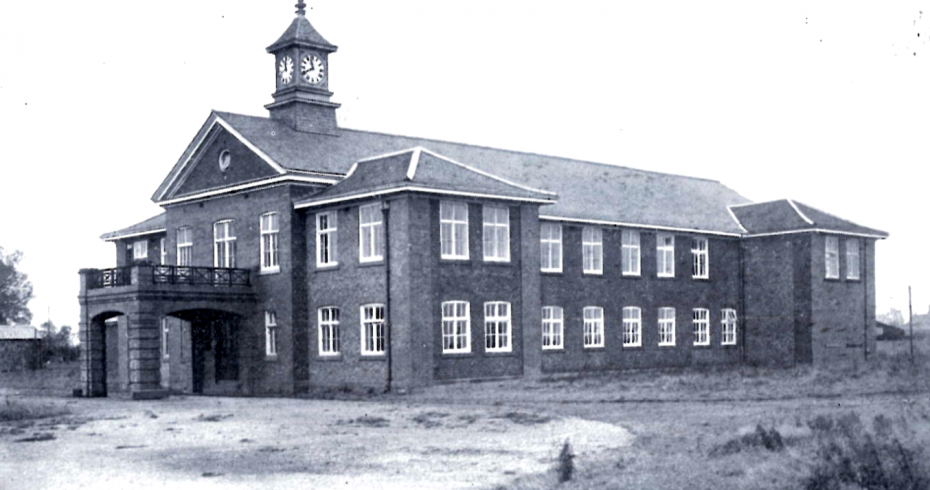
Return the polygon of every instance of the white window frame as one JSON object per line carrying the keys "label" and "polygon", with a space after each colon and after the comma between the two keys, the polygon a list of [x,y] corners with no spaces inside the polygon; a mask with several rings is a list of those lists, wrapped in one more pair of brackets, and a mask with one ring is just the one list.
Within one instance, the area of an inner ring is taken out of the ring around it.
{"label": "white window frame", "polygon": [[622,255],[622,276],[641,276],[641,236],[638,230],[621,229]]}
{"label": "white window frame", "polygon": [[736,309],[728,309],[722,309],[722,317],[721,321],[722,327],[721,345],[737,345],[737,337],[738,321]]}
{"label": "white window frame", "polygon": [[[563,251],[562,242],[562,225],[555,223],[542,223],[540,227],[541,253],[541,271],[555,273],[562,272]],[[557,237],[554,237],[553,231],[557,231]],[[557,251],[557,262],[555,256],[554,251]]]}
{"label": "white window frame", "polygon": [[[214,267],[219,268],[236,268],[236,241],[234,220],[222,220],[214,223],[213,227],[214,237]],[[226,259],[223,264],[220,264],[220,253],[221,249]],[[219,231],[225,228],[225,235],[221,239]]]}
{"label": "white window frame", "polygon": [[[484,302],[485,352],[512,352],[512,336],[511,303],[499,301]],[[502,315],[501,311],[502,308],[506,310]]]}
{"label": "white window frame", "polygon": [[169,325],[167,317],[163,317],[161,322],[162,326],[161,346],[163,359],[170,359],[169,350]]}
{"label": "white window frame", "polygon": [[595,348],[604,347],[605,343],[604,318],[604,312],[603,307],[589,306],[583,308],[583,344],[584,348]]}
{"label": "white window frame", "polygon": [[148,240],[138,240],[133,242],[132,246],[133,248],[133,260],[144,260],[148,259]]}
{"label": "white window frame", "polygon": [[[334,211],[318,213],[316,216],[316,262],[318,268],[333,267],[338,265],[338,213]],[[326,219],[326,228],[321,227],[324,216]],[[323,250],[325,249],[327,253],[324,261]]]}
{"label": "white window frame", "polygon": [[585,226],[582,230],[583,273],[593,275],[602,275],[604,262],[603,255],[603,229],[596,227],[591,227]]}
{"label": "white window frame", "polygon": [[710,310],[703,308],[696,308],[692,310],[692,321],[693,343],[696,346],[708,346],[711,344],[710,323]]}
{"label": "white window frame", "polygon": [[[468,203],[456,201],[440,201],[440,244],[441,258],[447,260],[469,260],[469,246]],[[456,217],[456,210],[464,210],[464,217]],[[450,244],[448,250],[444,247],[446,243]]]}
{"label": "white window frame", "polygon": [[642,347],[642,309],[638,307],[624,307],[622,311],[622,323],[623,327],[622,338],[622,343],[623,347]]}
{"label": "white window frame", "polygon": [[547,306],[542,308],[542,350],[560,350],[564,348],[564,313],[563,308],[556,306]]}
{"label": "white window frame", "polygon": [[[381,202],[360,206],[359,209],[359,261],[362,263],[368,263],[382,261],[384,252],[383,235],[383,214],[381,208]],[[371,210],[370,216],[371,220],[367,222],[363,222],[363,210]],[[367,247],[366,241],[363,237],[367,237]]]}
{"label": "white window frame", "polygon": [[177,244],[176,242],[176,262],[177,266],[188,267],[193,265],[193,228],[186,226],[177,228],[176,235]]}
{"label": "white window frame", "polygon": [[[441,304],[441,311],[442,323],[441,327],[442,349],[442,354],[470,353],[471,349],[470,340],[471,340],[470,321],[470,304],[466,301],[446,301]],[[463,327],[464,332],[460,331],[460,327]],[[458,311],[460,306],[463,311]]]}
{"label": "white window frame", "polygon": [[500,206],[492,206],[486,205],[482,207],[483,223],[483,249],[484,261],[489,262],[510,262],[510,216],[508,207]]}
{"label": "white window frame", "polygon": [[860,241],[856,238],[848,238],[846,241],[846,278],[850,280],[859,280],[861,275],[860,248]]}
{"label": "white window frame", "polygon": [[280,218],[278,214],[274,212],[264,213],[260,218],[260,272],[265,273],[274,273],[280,271],[279,256],[279,242]]}
{"label": "white window frame", "polygon": [[278,352],[277,348],[278,328],[276,320],[276,313],[272,311],[265,311],[265,353],[266,357],[276,357]]}
{"label": "white window frame", "polygon": [[692,261],[692,277],[695,279],[709,279],[709,240],[705,237],[692,237],[691,243]]}
{"label": "white window frame", "polygon": [[167,257],[166,240],[165,236],[159,239],[160,258],[159,265],[167,265]]}
{"label": "white window frame", "polygon": [[[656,233],[656,251],[657,277],[675,277],[675,235],[667,233]],[[670,244],[665,242],[670,238]]]}
{"label": "white window frame", "polygon": [[825,236],[825,277],[828,279],[839,279],[839,239],[835,236]]}
{"label": "white window frame", "polygon": [[368,304],[360,307],[360,351],[362,356],[381,356],[385,355],[386,343],[386,312],[385,305],[381,304]]}
{"label": "white window frame", "polygon": [[660,307],[658,310],[658,320],[659,346],[676,346],[676,310],[672,307]]}
{"label": "white window frame", "polygon": [[[340,309],[334,306],[318,307],[318,352],[320,357],[326,357],[339,356],[341,352]],[[329,313],[328,318],[324,319],[324,311]],[[328,336],[324,336],[324,331],[328,331]],[[328,342],[324,342],[324,337],[328,337]]]}

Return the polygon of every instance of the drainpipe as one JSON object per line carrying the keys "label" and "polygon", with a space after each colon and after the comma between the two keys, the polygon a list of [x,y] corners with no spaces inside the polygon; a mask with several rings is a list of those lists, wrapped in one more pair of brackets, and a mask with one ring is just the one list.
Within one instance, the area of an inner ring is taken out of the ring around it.
{"label": "drainpipe", "polygon": [[392,312],[391,297],[391,292],[390,243],[390,206],[388,201],[382,202],[382,208],[384,227],[384,250],[385,272],[386,295],[385,300],[385,349],[387,368],[386,391],[390,392],[392,389],[393,374],[392,357],[392,338],[391,333],[392,327],[391,316]]}
{"label": "drainpipe", "polygon": [[868,360],[869,355],[868,348],[869,311],[868,302],[868,263],[868,240],[864,240],[863,254],[864,256],[864,270],[860,271],[860,276],[862,280],[864,293],[863,314],[864,312],[864,327],[863,331],[864,339],[864,359]]}
{"label": "drainpipe", "polygon": [[748,316],[745,309],[745,270],[743,237],[738,238],[739,254],[739,305],[739,309],[738,318],[742,316],[742,323],[744,327],[742,331],[737,328],[738,339],[740,347],[741,364],[746,364],[746,336],[748,320]]}

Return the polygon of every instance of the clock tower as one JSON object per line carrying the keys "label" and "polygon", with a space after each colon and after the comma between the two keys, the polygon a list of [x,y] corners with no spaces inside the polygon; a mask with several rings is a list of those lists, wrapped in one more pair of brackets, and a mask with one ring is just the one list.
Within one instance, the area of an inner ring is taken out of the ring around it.
{"label": "clock tower", "polygon": [[266,50],[275,56],[275,69],[276,89],[273,102],[265,106],[269,111],[272,118],[282,120],[298,131],[336,135],[337,127],[335,111],[340,105],[329,101],[333,93],[328,90],[329,72],[328,56],[337,51],[337,47],[325,40],[314,28],[305,16],[306,6],[303,0],[298,0],[296,17],[281,37]]}

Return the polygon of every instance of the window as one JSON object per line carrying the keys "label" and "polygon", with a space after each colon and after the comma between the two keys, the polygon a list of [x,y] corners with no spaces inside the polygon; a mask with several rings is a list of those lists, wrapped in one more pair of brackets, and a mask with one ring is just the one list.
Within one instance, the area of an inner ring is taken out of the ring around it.
{"label": "window", "polygon": [[382,355],[385,351],[385,307],[382,305],[367,305],[361,307],[361,355]]}
{"label": "window", "polygon": [[584,325],[584,348],[595,347],[604,347],[604,327],[603,308],[597,307],[585,307],[583,310]]}
{"label": "window", "polygon": [[142,240],[133,242],[133,260],[144,260],[148,258],[148,244],[147,240]]}
{"label": "window", "polygon": [[541,270],[544,272],[562,272],[562,229],[560,224],[541,224]]}
{"label": "window", "polygon": [[737,342],[737,314],[735,309],[722,309],[722,345],[735,345]]}
{"label": "window", "polygon": [[846,239],[846,245],[847,279],[858,280],[860,277],[860,258],[859,245],[860,243],[858,239]]}
{"label": "window", "polygon": [[167,265],[167,255],[166,242],[166,238],[162,237],[159,242],[160,256],[160,265]]}
{"label": "window", "polygon": [[623,310],[623,347],[638,347],[642,345],[641,326],[641,309],[637,307],[625,307]]}
{"label": "window", "polygon": [[214,223],[214,267],[223,268],[234,268],[236,265],[235,256],[236,246],[236,239],[233,221],[229,220]]}
{"label": "window", "polygon": [[542,309],[542,347],[544,350],[555,349],[563,349],[563,308],[555,306],[549,306]]}
{"label": "window", "polygon": [[584,227],[582,231],[583,259],[583,272],[586,274],[603,274],[603,237],[601,228],[588,227]]}
{"label": "window", "polygon": [[321,213],[317,215],[317,234],[316,238],[317,264],[318,267],[326,267],[338,265],[337,248],[337,212],[331,212]]}
{"label": "window", "polygon": [[622,275],[639,276],[641,273],[641,260],[640,237],[640,232],[633,230],[622,230]]}
{"label": "window", "polygon": [[383,222],[382,213],[379,203],[359,207],[359,251],[360,262],[371,262],[383,260],[383,249],[382,236]]}
{"label": "window", "polygon": [[661,307],[658,312],[659,342],[659,346],[675,346],[675,309],[668,307]]}
{"label": "window", "polygon": [[267,311],[265,313],[265,349],[267,357],[273,357],[277,355],[277,329],[276,316],[275,312]]}
{"label": "window", "polygon": [[164,359],[169,359],[169,325],[167,317],[163,317],[161,322],[162,326],[161,347],[162,354]]}
{"label": "window", "polygon": [[709,320],[709,310],[699,308],[693,309],[692,320],[694,345],[710,345]]}
{"label": "window", "polygon": [[177,255],[176,260],[178,266],[192,266],[192,249],[193,245],[192,230],[190,227],[182,227],[177,229]]}
{"label": "window", "polygon": [[451,301],[442,303],[442,339],[443,353],[465,353],[470,352],[470,318],[469,303],[460,301]]}
{"label": "window", "polygon": [[657,234],[657,265],[658,277],[674,277],[675,272],[674,267],[674,236],[669,234]]}
{"label": "window", "polygon": [[708,256],[708,240],[705,238],[699,237],[692,239],[692,272],[693,278],[700,279],[705,279],[709,278]]}
{"label": "window", "polygon": [[825,239],[825,252],[826,274],[826,278],[831,279],[839,279],[839,263],[838,238],[834,236],[827,236]]}
{"label": "window", "polygon": [[512,350],[511,341],[511,324],[510,303],[504,302],[488,302],[484,304],[485,324],[485,350],[488,352],[509,352]]}
{"label": "window", "polygon": [[261,239],[260,244],[261,266],[261,270],[265,272],[274,272],[279,271],[279,219],[277,213],[268,213],[260,217],[260,231]]}
{"label": "window", "polygon": [[339,355],[340,351],[340,330],[339,326],[340,310],[335,307],[325,307],[318,310],[319,340],[319,352],[321,356],[332,356]]}
{"label": "window", "polygon": [[509,208],[501,207],[483,206],[483,236],[484,260],[494,262],[510,262],[510,250],[509,243],[510,239],[509,228]]}
{"label": "window", "polygon": [[451,202],[441,201],[440,207],[441,258],[446,259],[465,260],[469,259],[468,242],[468,209],[467,204],[458,202]]}

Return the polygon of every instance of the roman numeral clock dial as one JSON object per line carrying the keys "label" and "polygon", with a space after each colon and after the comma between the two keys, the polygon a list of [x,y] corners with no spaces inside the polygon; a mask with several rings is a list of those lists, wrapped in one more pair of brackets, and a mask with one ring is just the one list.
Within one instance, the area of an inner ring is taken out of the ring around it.
{"label": "roman numeral clock dial", "polygon": [[315,55],[308,55],[303,58],[301,66],[301,71],[305,80],[309,83],[314,84],[320,83],[324,77],[324,64],[321,58]]}
{"label": "roman numeral clock dial", "polygon": [[281,79],[282,84],[288,84],[292,81],[294,68],[294,63],[292,58],[288,56],[284,56],[280,61],[278,69]]}

